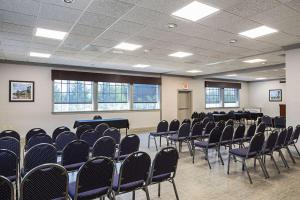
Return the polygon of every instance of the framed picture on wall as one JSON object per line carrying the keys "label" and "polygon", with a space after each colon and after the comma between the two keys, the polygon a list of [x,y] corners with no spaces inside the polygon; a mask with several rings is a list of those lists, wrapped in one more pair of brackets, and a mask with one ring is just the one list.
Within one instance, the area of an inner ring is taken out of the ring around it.
{"label": "framed picture on wall", "polygon": [[9,102],[34,102],[34,82],[32,81],[20,81],[10,80],[9,83]]}
{"label": "framed picture on wall", "polygon": [[272,102],[281,102],[282,100],[282,90],[280,89],[272,89],[274,90],[269,90],[269,101]]}

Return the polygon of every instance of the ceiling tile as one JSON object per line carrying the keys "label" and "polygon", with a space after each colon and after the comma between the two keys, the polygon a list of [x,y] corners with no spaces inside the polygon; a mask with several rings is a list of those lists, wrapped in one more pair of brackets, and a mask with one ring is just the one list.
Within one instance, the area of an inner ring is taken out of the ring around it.
{"label": "ceiling tile", "polygon": [[35,19],[36,17],[28,15],[21,14],[13,12],[2,10],[0,10],[0,21],[3,22],[10,23],[18,25],[28,26],[32,26],[33,27],[35,23]]}
{"label": "ceiling tile", "polygon": [[120,20],[122,21],[119,21],[111,27],[111,31],[112,30],[120,32],[123,32],[127,34],[133,34],[138,32],[142,30],[147,26],[142,24],[137,23],[124,20]]}
{"label": "ceiling tile", "polygon": [[96,27],[102,28],[106,28],[110,26],[112,24],[118,19],[116,18],[107,16],[96,13],[85,12],[80,19],[78,23],[81,24]]}
{"label": "ceiling tile", "polygon": [[41,2],[55,5],[68,8],[75,9],[83,10],[89,5],[90,1],[93,1],[91,0],[76,0],[71,3],[66,3],[62,0],[40,0]]}
{"label": "ceiling tile", "polygon": [[0,0],[0,10],[4,10],[18,13],[22,14],[29,15],[37,16],[39,8],[40,3],[34,0]]}
{"label": "ceiling tile", "polygon": [[105,29],[101,28],[98,28],[84,25],[78,24],[76,25],[75,25],[71,32],[71,34],[75,34],[89,37],[95,37],[102,33]]}
{"label": "ceiling tile", "polygon": [[40,18],[38,18],[37,21],[36,27],[39,27],[49,29],[61,31],[68,32],[71,28],[73,24],[71,23],[61,22],[63,21],[52,20]]}

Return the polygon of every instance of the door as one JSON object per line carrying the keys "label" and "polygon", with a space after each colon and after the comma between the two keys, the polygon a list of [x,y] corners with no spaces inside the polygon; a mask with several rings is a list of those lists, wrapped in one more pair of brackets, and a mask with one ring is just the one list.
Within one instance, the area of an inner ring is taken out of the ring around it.
{"label": "door", "polygon": [[192,109],[192,92],[190,91],[178,91],[178,98],[177,96],[178,107],[177,116],[179,121],[182,122],[183,120],[191,117]]}

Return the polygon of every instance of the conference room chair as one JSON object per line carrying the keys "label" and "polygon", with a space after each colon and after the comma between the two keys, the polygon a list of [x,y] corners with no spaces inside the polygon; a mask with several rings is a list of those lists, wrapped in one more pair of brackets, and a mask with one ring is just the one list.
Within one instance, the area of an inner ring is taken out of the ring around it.
{"label": "conference room chair", "polygon": [[251,124],[248,128],[246,134],[245,135],[244,142],[249,142],[255,134],[256,132],[256,124]]}
{"label": "conference room chair", "polygon": [[56,137],[55,144],[55,145],[57,149],[57,153],[60,155],[65,147],[67,145],[71,142],[77,140],[77,136],[73,132],[69,131],[65,131],[61,133]]}
{"label": "conference room chair", "polygon": [[268,178],[269,176],[262,160],[261,153],[264,144],[265,138],[264,134],[262,133],[258,133],[253,136],[253,137],[250,142],[249,146],[245,148],[239,148],[231,149],[229,152],[228,163],[227,174],[229,174],[230,168],[230,163],[231,157],[239,158],[240,160],[235,159],[236,161],[240,161],[243,165],[243,170],[246,169],[247,174],[250,184],[252,184],[253,183],[246,163],[246,160],[251,159],[256,159],[258,160],[264,174],[265,178]]}
{"label": "conference room chair", "polygon": [[198,118],[198,112],[193,112],[191,118],[191,119],[195,119]]}
{"label": "conference room chair", "polygon": [[286,149],[293,163],[296,164],[296,162],[289,148],[289,144],[293,136],[293,127],[291,126],[290,125],[287,129],[287,133],[285,141],[283,145],[283,148]]}
{"label": "conference room chair", "polygon": [[271,117],[267,115],[265,115],[262,117],[262,121],[266,126],[266,130],[267,132],[272,130],[273,126],[273,122]]}
{"label": "conference room chair", "polygon": [[36,167],[26,174],[24,178],[21,183],[20,190],[20,200],[60,200],[65,200],[69,199],[68,196],[68,174],[65,168],[57,164],[44,164]]}
{"label": "conference room chair", "polygon": [[245,111],[244,114],[244,118],[246,122],[247,126],[248,125],[250,120],[252,120],[251,116],[251,112],[249,111]]}
{"label": "conference room chair", "polygon": [[109,125],[105,123],[100,123],[102,124],[97,125],[95,129],[95,130],[97,133],[98,134],[98,138],[102,137],[104,132],[109,128]]}
{"label": "conference room chair", "polygon": [[211,130],[215,128],[215,122],[211,121],[210,121],[205,125],[203,133],[203,137],[205,138],[209,137],[209,136],[211,132]]}
{"label": "conference room chair", "polygon": [[148,185],[151,185],[158,184],[158,197],[160,197],[161,191],[161,183],[164,182],[168,182],[172,183],[175,194],[177,200],[179,200],[178,193],[176,187],[174,178],[175,178],[177,168],[178,158],[179,158],[178,151],[173,147],[166,147],[159,151],[156,155],[153,161],[150,172],[150,175],[148,179]]}
{"label": "conference room chair", "polygon": [[245,129],[246,129],[245,125],[241,123],[242,124],[239,124],[235,131],[233,136],[232,143],[234,145],[239,145],[240,148],[241,146],[244,141],[245,133]]}
{"label": "conference room chair", "polygon": [[174,119],[170,122],[169,126],[168,135],[164,135],[162,136],[167,136],[172,134],[176,134],[179,129],[180,125],[180,124],[179,120],[175,119]]}
{"label": "conference room chair", "polygon": [[200,122],[198,122],[194,124],[191,129],[190,136],[190,140],[193,145],[193,142],[198,139],[201,139],[202,137],[203,130],[204,128],[202,123]]}
{"label": "conference room chair", "polygon": [[225,126],[225,127],[229,125],[233,126],[234,128],[234,121],[231,119],[230,119],[226,121]]}
{"label": "conference room chair", "polygon": [[209,117],[205,117],[202,121],[203,126],[205,127],[211,120],[210,121]]}
{"label": "conference room chair", "polygon": [[226,114],[226,112],[222,111],[218,112],[221,114]]}
{"label": "conference room chair", "polygon": [[0,149],[6,149],[11,151],[15,153],[16,154],[18,159],[20,159],[20,141],[13,137],[7,136],[5,137],[0,138]]}
{"label": "conference room chair", "polygon": [[265,133],[266,127],[265,123],[263,122],[262,122],[257,126],[256,133],[260,132],[261,133]]}
{"label": "conference room chair", "polygon": [[47,134],[45,130],[40,128],[34,128],[30,130],[29,130],[26,135],[25,138],[25,146],[29,140],[33,135],[40,134]]}
{"label": "conference room chair", "polygon": [[[11,182],[15,182],[16,186],[17,189],[18,187],[18,178],[19,172],[18,168],[19,164],[18,159],[16,154],[9,150],[5,149],[0,149],[0,176],[4,176],[5,177]],[[18,199],[18,190],[16,190],[16,195]],[[1,197],[1,193],[0,195]]]}
{"label": "conference room chair", "polygon": [[274,128],[278,129],[282,129],[286,128],[286,119],[284,117],[280,117],[276,116],[274,119]]}
{"label": "conference room chair", "polygon": [[98,120],[102,119],[102,116],[98,115],[95,115],[93,118],[93,120]]}
{"label": "conference room chair", "polygon": [[287,135],[287,131],[288,130],[284,129],[282,130],[281,130],[278,136],[278,137],[274,150],[274,152],[278,152],[281,159],[283,163],[286,168],[289,168],[289,166],[282,152],[283,147],[284,149],[284,145]]}
{"label": "conference room chair", "polygon": [[207,141],[203,140],[204,141],[196,141],[194,142],[193,151],[193,165],[194,163],[195,153],[196,147],[201,149],[204,151],[205,155],[205,159],[208,163],[210,170],[211,168],[211,166],[209,161],[208,152],[209,149],[213,149],[218,150],[219,146],[219,143],[222,132],[217,128],[213,128],[211,131],[211,132]]}
{"label": "conference room chair", "polygon": [[116,195],[120,195],[126,193],[132,192],[132,199],[135,200],[135,191],[141,189],[145,191],[147,200],[150,200],[148,189],[147,179],[148,179],[151,162],[151,158],[150,157],[147,153],[143,152],[137,152],[133,153],[125,159],[122,163],[120,167],[119,173],[114,174],[113,189],[112,195],[114,200]]}
{"label": "conference room chair", "polygon": [[115,159],[118,161],[121,161],[128,157],[130,154],[135,152],[139,151],[140,144],[140,140],[138,136],[134,134],[130,134],[126,136],[121,140],[119,147],[119,149],[118,151]]}
{"label": "conference room chair", "polygon": [[23,168],[21,171],[21,175],[23,176],[29,172],[29,171],[38,166],[43,164],[52,163],[57,163],[57,151],[53,144],[49,144],[43,143],[34,146],[28,150],[25,154],[23,164]]}
{"label": "conference room chair", "polygon": [[52,136],[53,142],[55,143],[57,136],[61,133],[66,131],[70,131],[71,130],[67,127],[65,126],[61,126],[59,127],[58,127],[53,131]]}
{"label": "conference room chair", "polygon": [[28,141],[24,148],[25,150],[26,151],[33,147],[33,146],[43,143],[52,144],[53,142],[52,138],[48,135],[43,133],[38,133],[40,134],[36,134],[31,137]]}
{"label": "conference room chair", "polygon": [[194,125],[195,124],[203,121],[198,118],[194,118],[196,119],[193,119],[191,126],[192,128]]}
{"label": "conference room chair", "polygon": [[80,140],[82,140],[88,143],[90,147],[91,150],[94,144],[99,138],[97,132],[94,130],[88,130],[82,134],[80,138]]}
{"label": "conference room chair", "polygon": [[258,117],[256,121],[256,126],[260,126],[259,125],[262,121],[262,117]]}
{"label": "conference room chair", "polygon": [[159,137],[161,142],[161,137],[164,135],[168,135],[168,122],[165,120],[163,120],[159,122],[157,126],[156,132],[150,132],[148,136],[148,148],[150,148],[150,142],[151,138],[153,138],[155,143],[156,151],[158,151],[157,140],[156,142],[156,137]]}
{"label": "conference room chair", "polygon": [[83,166],[81,166],[77,174],[76,181],[69,183],[68,192],[69,190],[69,196],[74,200],[82,200],[93,199],[98,198],[103,199],[106,197],[112,199],[111,195],[113,179],[114,171],[114,163],[111,159],[104,157],[97,157],[87,161]]}
{"label": "conference room chair", "polygon": [[212,113],[208,112],[210,113],[206,113],[208,114],[206,115],[210,121],[214,121],[214,117]]}
{"label": "conference room chair", "polygon": [[189,119],[184,119],[181,124],[184,124],[185,123],[190,125],[191,127],[191,120]]}
{"label": "conference room chair", "polygon": [[222,146],[226,148],[227,147],[229,147],[229,151],[230,150],[232,149],[232,145],[234,133],[234,129],[233,126],[226,126],[223,131],[217,127],[215,128],[218,129],[222,132],[219,143],[218,142],[218,146],[217,150],[218,152],[218,156],[220,159],[223,166],[224,164],[223,159],[220,151]]}
{"label": "conference room chair", "polygon": [[212,115],[213,114],[220,114],[220,112],[218,111],[213,111]]}
{"label": "conference room chair", "polygon": [[222,132],[225,127],[225,121],[221,120],[216,124],[216,128],[217,126]]}
{"label": "conference room chair", "polygon": [[115,128],[110,128],[106,130],[103,134],[103,136],[108,136],[114,139],[117,147],[120,143],[121,135],[121,134],[119,130]]}
{"label": "conference room chair", "polygon": [[94,128],[92,126],[88,125],[84,124],[86,125],[81,125],[78,127],[77,127],[76,131],[76,135],[79,140],[81,136],[81,135],[88,130],[93,130]]}
{"label": "conference room chair", "polygon": [[275,159],[273,155],[274,150],[275,148],[276,142],[278,138],[278,132],[275,130],[274,129],[268,137],[264,144],[262,151],[263,158],[264,164],[266,161],[266,156],[270,156],[271,159],[277,170],[278,174],[280,174],[280,171],[277,164]]}
{"label": "conference room chair", "polygon": [[191,155],[192,155],[192,149],[190,145],[190,124],[186,123],[183,123],[180,127],[177,134],[170,135],[167,139],[168,139],[167,143],[168,147],[171,141],[171,144],[175,143],[174,144],[177,149],[177,141],[178,143],[178,148],[180,153],[182,148],[182,143],[186,143],[187,144]]}
{"label": "conference room chair", "polygon": [[300,133],[300,125],[297,125],[295,129],[292,137],[290,141],[289,140],[289,144],[290,146],[294,146],[294,147],[296,151],[300,158],[300,154],[296,145],[298,141]]}
{"label": "conference room chair", "polygon": [[61,163],[67,170],[68,171],[73,171],[77,170],[88,160],[89,156],[89,144],[86,142],[82,140],[81,140],[72,141],[72,142],[68,144],[67,145],[63,150],[62,153]]}
{"label": "conference room chair", "polygon": [[114,159],[115,157],[116,148],[116,144],[114,139],[108,136],[104,136],[100,138],[95,142],[95,143],[92,149],[92,157],[96,157],[100,156],[107,157],[111,159]]}
{"label": "conference room chair", "polygon": [[3,200],[15,200],[14,195],[14,189],[13,185],[10,180],[3,176],[0,176],[0,199]]}
{"label": "conference room chair", "polygon": [[0,133],[0,138],[5,137],[12,137],[18,140],[19,141],[20,141],[20,137],[19,133],[13,130],[5,130]]}
{"label": "conference room chair", "polygon": [[234,112],[235,113],[234,111],[229,111],[227,115],[228,119],[227,121],[232,120],[233,123],[235,119],[236,120],[235,116]]}

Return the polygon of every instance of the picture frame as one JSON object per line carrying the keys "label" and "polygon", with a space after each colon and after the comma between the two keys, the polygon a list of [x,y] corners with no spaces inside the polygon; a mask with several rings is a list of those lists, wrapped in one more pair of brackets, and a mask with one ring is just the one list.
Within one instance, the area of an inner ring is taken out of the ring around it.
{"label": "picture frame", "polygon": [[9,83],[9,102],[34,102],[34,81],[24,81],[14,80],[10,80]]}
{"label": "picture frame", "polygon": [[271,89],[273,90],[269,90],[269,101],[272,102],[281,102],[282,100],[282,89]]}

